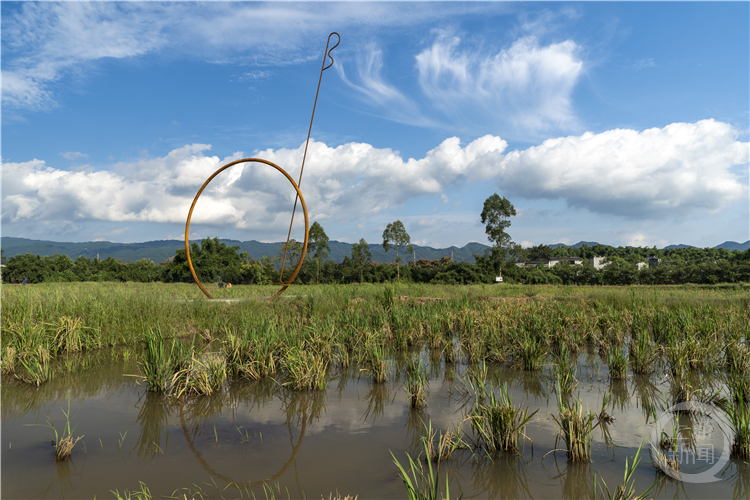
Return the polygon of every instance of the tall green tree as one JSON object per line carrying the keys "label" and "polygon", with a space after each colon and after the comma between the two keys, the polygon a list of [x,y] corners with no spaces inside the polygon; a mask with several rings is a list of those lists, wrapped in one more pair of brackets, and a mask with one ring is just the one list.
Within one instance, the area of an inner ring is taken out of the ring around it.
{"label": "tall green tree", "polygon": [[401,258],[399,255],[399,249],[403,248],[408,253],[413,253],[413,248],[410,242],[410,237],[403,224],[400,220],[396,220],[395,222],[388,224],[382,235],[383,239],[383,248],[388,253],[392,247],[396,252],[397,274],[397,280],[400,280],[400,265]]}
{"label": "tall green tree", "polygon": [[372,255],[369,249],[369,245],[363,237],[359,242],[354,244],[351,251],[351,259],[355,267],[360,270],[360,283],[363,283],[363,272],[365,268],[372,260]]}
{"label": "tall green tree", "polygon": [[[200,246],[195,242],[191,243],[191,260],[196,273],[201,281],[205,283],[220,281],[237,283],[242,279],[241,256],[237,253],[239,246],[228,247],[225,243],[221,242],[216,238],[206,238],[201,241]],[[175,257],[166,267],[164,274],[165,281],[175,281],[192,282],[192,277],[187,262],[185,249],[181,248],[176,250]],[[108,261],[101,261],[100,266],[106,266]]]}
{"label": "tall green tree", "polygon": [[309,253],[317,264],[316,269],[316,282],[319,282],[319,274],[322,261],[326,259],[329,254],[330,250],[328,243],[329,239],[321,225],[316,220],[309,229],[308,242]]}
{"label": "tall green tree", "polygon": [[549,260],[553,257],[554,249],[546,245],[542,244],[540,245],[532,246],[528,252],[528,256],[529,260]]}
{"label": "tall green tree", "polygon": [[511,238],[505,231],[511,225],[510,216],[516,216],[516,211],[512,204],[505,197],[501,197],[495,193],[485,200],[481,217],[481,222],[486,225],[486,233],[489,239],[493,244],[493,252],[498,259],[502,260],[505,256],[506,250],[512,243]]}

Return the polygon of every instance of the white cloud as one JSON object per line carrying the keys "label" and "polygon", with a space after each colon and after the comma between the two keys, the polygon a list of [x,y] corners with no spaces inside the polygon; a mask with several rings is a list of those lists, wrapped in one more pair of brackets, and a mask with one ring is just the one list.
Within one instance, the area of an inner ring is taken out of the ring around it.
{"label": "white cloud", "polygon": [[[224,159],[202,154],[210,145],[194,144],[170,152],[167,156],[118,165],[111,170],[77,172],[53,168],[36,159],[28,162],[3,164],[3,221],[12,223],[51,220],[80,221],[91,220],[183,223],[198,188],[221,165],[242,157],[241,152]],[[458,138],[447,139],[421,159],[404,159],[389,149],[377,149],[368,144],[350,143],[333,148],[314,141],[310,142],[302,189],[313,220],[331,219],[350,220],[378,212],[424,194],[438,194],[449,185],[490,178],[491,170],[477,159],[490,154],[500,154],[508,145],[501,139],[487,135],[461,148]],[[193,219],[195,223],[253,229],[283,229],[294,200],[294,191],[281,175],[270,168],[255,163],[230,168],[210,183],[196,207]],[[274,162],[295,176],[304,151],[304,143],[299,148],[262,151],[254,156]]]}
{"label": "white cloud", "polygon": [[89,156],[90,155],[78,152],[64,152],[59,154],[62,156],[62,157],[71,161],[77,160],[79,158],[88,158]]}
{"label": "white cloud", "polygon": [[534,133],[550,130],[569,129],[575,126],[577,121],[572,109],[571,96],[574,87],[583,71],[584,64],[579,57],[580,48],[571,39],[541,47],[535,36],[526,36],[518,39],[511,46],[496,53],[483,54],[480,49],[461,49],[461,39],[441,32],[431,46],[416,56],[420,87],[435,106],[454,119],[461,120],[465,126],[479,126],[485,129],[521,130]]}
{"label": "white cloud", "polygon": [[[378,213],[395,209],[421,195],[443,195],[448,190],[476,181],[495,180],[500,192],[511,199],[563,199],[569,207],[578,207],[599,214],[624,216],[638,220],[680,218],[694,212],[715,212],[747,198],[748,143],[739,142],[731,125],[706,119],[693,124],[679,123],[644,131],[618,130],[545,140],[541,145],[503,155],[508,143],[496,136],[484,136],[462,147],[457,137],[446,139],[420,159],[405,159],[390,149],[379,149],[365,143],[349,143],[334,147],[311,140],[302,185],[311,219],[338,222],[373,220]],[[40,160],[3,164],[2,222],[7,223],[50,223],[69,224],[90,220],[132,222],[183,223],[198,188],[220,166],[244,156],[240,151],[225,159],[204,154],[211,146],[197,143],[171,151],[167,156],[116,165],[110,170],[69,171],[55,168]],[[284,235],[295,192],[277,171],[260,164],[233,167],[216,178],[202,195],[193,218],[194,223],[266,231],[270,238]],[[305,144],[297,148],[261,151],[253,156],[279,164],[296,179]],[[450,215],[430,216],[401,216],[427,232],[431,227],[444,233]],[[461,229],[477,223],[475,214],[461,214],[454,227]],[[653,237],[632,233],[635,241],[653,241]],[[744,173],[731,173],[739,165]]]}
{"label": "white cloud", "polygon": [[716,212],[731,204],[748,198],[747,177],[739,177],[731,172],[732,167],[748,164],[749,144],[737,140],[738,133],[728,124],[711,120],[704,120],[696,123],[674,123],[664,127],[641,131],[618,129],[596,134],[592,133],[546,140],[541,145],[508,153],[497,170],[496,183],[503,191],[530,198],[564,199],[569,206],[584,208],[596,213],[638,218],[682,217],[695,211]]}
{"label": "white cloud", "polygon": [[370,45],[358,53],[356,60],[356,72],[360,84],[353,83],[347,76],[344,68],[346,60],[339,61],[334,67],[343,81],[350,87],[357,91],[362,99],[369,104],[378,106],[389,118],[401,123],[425,126],[432,124],[427,119],[423,117],[416,104],[390,83],[386,81],[382,74],[383,64],[383,53],[373,45]]}
{"label": "white cloud", "polygon": [[[10,50],[4,50],[3,89],[3,100],[5,105],[34,109],[44,109],[55,105],[54,95],[48,88],[49,84],[58,80],[67,72],[79,72],[85,63],[105,58],[123,58],[146,54],[161,46],[165,40],[159,32],[167,21],[164,16],[155,15],[162,9],[155,5],[144,7],[132,4],[118,4],[105,2],[67,3],[23,3],[16,15],[7,16],[3,20],[3,41]],[[142,15],[146,10],[150,15]]]}
{"label": "white cloud", "polygon": [[[333,29],[356,31],[361,38],[369,30],[375,32],[383,26],[411,28],[415,24],[456,12],[493,9],[493,7],[440,5],[427,10],[418,5],[325,3],[284,4],[247,2],[211,2],[207,3],[177,2],[160,3],[154,2],[23,2],[15,9],[4,13],[2,21],[3,55],[3,105],[40,111],[57,105],[53,84],[71,74],[85,75],[99,60],[128,58],[161,52],[171,57],[195,57],[214,62],[237,65],[278,66],[319,59],[325,37]],[[245,78],[263,77],[265,73],[249,71],[244,74]]]}

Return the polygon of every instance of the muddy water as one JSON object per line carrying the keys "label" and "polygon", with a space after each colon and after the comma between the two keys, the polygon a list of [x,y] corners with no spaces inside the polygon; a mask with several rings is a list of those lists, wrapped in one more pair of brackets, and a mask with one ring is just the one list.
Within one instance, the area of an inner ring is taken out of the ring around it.
{"label": "muddy water", "polygon": [[[35,387],[14,385],[5,378],[2,389],[2,498],[114,498],[112,491],[138,490],[142,481],[155,498],[162,496],[206,498],[264,497],[263,482],[281,490],[276,498],[328,498],[330,493],[358,495],[362,498],[405,498],[405,491],[390,453],[406,464],[406,453],[419,453],[423,418],[431,418],[433,427],[444,430],[465,418],[459,382],[468,367],[432,364],[428,407],[421,413],[409,409],[398,365],[394,361],[388,384],[374,385],[356,369],[332,374],[326,392],[289,392],[273,380],[234,383],[223,394],[176,403],[144,391],[129,374],[138,373],[134,362],[112,361]],[[550,371],[522,372],[501,366],[489,367],[490,379],[510,385],[514,403],[525,402],[536,415],[526,430],[534,445],[527,444],[522,455],[503,454],[493,460],[463,449],[439,469],[450,478],[452,497],[462,493],[466,498],[580,498],[592,496],[592,477],[603,477],[611,489],[622,482],[626,458],[634,455],[643,436],[651,432],[645,407],[662,399],[669,387],[659,376],[633,377],[618,383],[608,382],[605,368],[594,355],[581,355],[579,361],[580,396],[585,407],[599,411],[604,390],[614,395],[609,411],[616,421],[594,430],[592,461],[587,464],[569,464],[564,452],[554,452],[557,427],[551,416],[558,413]],[[691,484],[667,478],[653,468],[646,448],[635,474],[637,494],[654,485],[648,496],[659,498],[749,498],[750,465],[731,460],[720,469],[720,480],[709,484]],[[73,435],[83,435],[68,462],[54,463],[53,430],[29,424],[47,424],[47,417],[59,431],[64,424],[69,390]],[[705,438],[716,448],[703,460],[683,464],[683,473],[709,470],[722,450],[721,436]],[[685,427],[696,427],[699,422],[680,422]]]}

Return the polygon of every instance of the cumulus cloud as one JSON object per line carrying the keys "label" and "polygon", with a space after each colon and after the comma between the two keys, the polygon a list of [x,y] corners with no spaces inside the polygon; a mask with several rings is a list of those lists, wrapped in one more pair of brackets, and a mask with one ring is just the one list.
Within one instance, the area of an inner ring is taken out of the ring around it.
{"label": "cumulus cloud", "polygon": [[[678,123],[645,131],[617,130],[551,139],[537,146],[504,154],[508,144],[499,137],[488,135],[462,146],[457,136],[445,140],[420,159],[405,159],[397,152],[363,143],[349,143],[334,147],[311,140],[301,188],[312,220],[350,221],[367,219],[422,195],[442,196],[448,188],[494,179],[500,192],[507,197],[562,199],[569,205],[597,213],[641,219],[679,218],[695,211],[715,212],[748,197],[746,173],[750,144],[738,141],[736,132],[729,124],[706,120],[695,123]],[[55,168],[38,159],[20,163],[3,163],[2,221],[6,223],[45,222],[73,223],[87,220],[183,223],[193,198],[203,181],[222,165],[244,156],[240,151],[224,159],[204,154],[211,146],[194,144],[171,151],[167,156],[117,164],[110,170],[71,171]],[[197,224],[282,232],[294,200],[294,190],[277,171],[259,164],[243,164],[231,168],[214,179],[200,199],[193,218]],[[276,163],[296,178],[305,144],[297,148],[260,151],[255,156]],[[438,219],[420,216],[413,222],[426,229]],[[739,165],[745,174],[734,172]]]}
{"label": "cumulus cloud", "polygon": [[[241,152],[224,159],[203,154],[210,145],[194,144],[173,151],[164,157],[117,165],[111,170],[76,172],[54,168],[37,159],[28,162],[3,164],[3,192],[2,217],[4,222],[59,220],[76,221],[93,220],[180,223],[184,222],[193,197],[206,178],[222,165],[242,157]],[[333,148],[315,141],[310,142],[302,190],[314,220],[332,219],[346,220],[373,214],[424,194],[437,194],[450,185],[491,178],[492,172],[487,163],[478,160],[492,154],[501,154],[508,144],[498,137],[486,136],[462,147],[458,138],[447,139],[421,159],[404,159],[391,149],[378,149],[368,144],[350,143]],[[276,170],[257,164],[245,164],[230,168],[212,181],[198,202],[193,222],[253,229],[272,229],[288,218],[294,199],[294,190]],[[262,151],[255,156],[278,164],[295,176],[305,148],[303,143],[299,148]]]}
{"label": "cumulus cloud", "polygon": [[737,140],[738,133],[728,124],[709,119],[694,123],[674,123],[663,127],[641,131],[621,129],[546,140],[541,145],[511,152],[504,157],[496,174],[496,184],[502,190],[529,198],[564,199],[569,206],[587,209],[591,212],[637,218],[681,217],[695,211],[715,212],[748,196],[747,182],[732,172],[732,167],[748,164],[749,145]]}
{"label": "cumulus cloud", "polygon": [[509,47],[494,53],[484,53],[479,49],[461,49],[461,38],[441,32],[431,46],[416,56],[416,61],[421,89],[431,99],[432,103],[449,116],[462,121],[496,129],[520,129],[531,132],[537,132],[570,128],[576,124],[576,118],[572,110],[571,95],[574,87],[583,71],[583,63],[579,56],[580,47],[571,40],[541,46],[536,36],[525,36],[518,39]]}

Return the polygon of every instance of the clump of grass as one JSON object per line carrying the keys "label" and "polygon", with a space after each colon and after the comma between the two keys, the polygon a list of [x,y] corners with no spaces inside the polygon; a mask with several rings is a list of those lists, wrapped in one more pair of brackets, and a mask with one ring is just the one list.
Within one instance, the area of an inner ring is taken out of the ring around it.
{"label": "clump of grass", "polygon": [[525,426],[539,410],[529,414],[529,408],[522,404],[514,406],[508,388],[507,384],[499,388],[497,397],[491,382],[485,393],[487,398],[476,398],[474,407],[469,416],[472,429],[477,438],[477,444],[489,452],[495,452],[499,450],[520,453],[519,445],[525,440],[533,441],[525,434]]}
{"label": "clump of grass", "polygon": [[256,380],[276,373],[279,367],[279,356],[276,350],[276,342],[273,334],[262,339],[228,331],[224,344],[224,348],[227,358],[227,370],[230,375]]}
{"label": "clump of grass", "polygon": [[223,353],[207,353],[201,356],[196,356],[192,354],[190,362],[188,365],[176,371],[172,378],[170,390],[171,394],[176,397],[180,397],[184,394],[195,395],[210,395],[222,389],[227,379],[227,372],[226,359]]}
{"label": "clump of grass", "polygon": [[593,422],[598,416],[588,411],[584,412],[582,404],[579,397],[571,407],[563,399],[558,389],[557,399],[559,414],[558,416],[553,415],[553,419],[558,424],[559,430],[556,441],[561,437],[563,438],[568,459],[575,462],[590,459],[591,451],[592,432],[599,424],[594,425]]}
{"label": "clump of grass", "polygon": [[84,351],[85,341],[82,320],[80,317],[76,317],[62,316],[59,320],[56,330],[56,333],[53,341],[56,345],[58,352],[63,351],[68,353]]}
{"label": "clump of grass", "polygon": [[603,396],[602,404],[602,408],[600,412],[597,417],[598,421],[605,424],[611,424],[615,419],[607,413],[607,406],[611,400],[612,394],[608,391],[606,391]]}
{"label": "clump of grass", "polygon": [[25,371],[20,373],[17,371],[13,374],[16,378],[26,383],[38,386],[47,381],[53,378],[53,372],[51,368],[51,356],[48,350],[39,345],[35,353],[28,354],[24,357],[20,359],[20,364],[24,367]]}
{"label": "clump of grass", "polygon": [[[140,490],[132,491],[125,489],[121,495],[119,490],[110,490],[117,500],[151,500],[153,497],[149,489],[146,484],[139,480]],[[187,496],[184,497],[187,499]]]}
{"label": "clump of grass", "polygon": [[[643,444],[643,439],[631,463],[626,457],[625,471],[622,485],[615,487],[614,492],[610,492],[603,477],[600,476],[602,485],[600,489],[602,496],[606,495],[609,500],[639,500],[644,499],[653,486],[640,495],[635,494],[635,482],[633,478],[634,473],[640,461],[640,456]],[[594,489],[596,492],[596,476],[594,479]]]}
{"label": "clump of grass", "polygon": [[562,343],[558,352],[555,356],[555,364],[558,384],[557,387],[565,394],[570,394],[578,384],[578,381],[576,377],[577,364],[570,362],[568,350],[566,344]]}
{"label": "clump of grass", "polygon": [[2,353],[2,357],[0,360],[0,374],[5,375],[13,374],[15,370],[16,363],[18,359],[16,349],[11,346],[6,346]]}
{"label": "clump of grass", "polygon": [[657,359],[658,355],[657,351],[646,332],[641,332],[636,339],[631,338],[629,346],[629,359],[632,371],[637,374],[646,374],[651,372],[653,362]]}
{"label": "clump of grass", "polygon": [[409,407],[416,409],[421,409],[427,406],[426,400],[429,390],[427,372],[420,358],[416,361],[412,357],[407,367],[405,388],[408,395]]}
{"label": "clump of grass", "polygon": [[746,342],[741,341],[739,335],[735,335],[729,339],[724,348],[725,362],[725,366],[728,371],[732,373],[744,373],[750,370],[750,349]]}
{"label": "clump of grass", "polygon": [[60,435],[48,415],[46,424],[24,424],[31,426],[40,426],[50,428],[54,432],[55,438],[53,442],[55,446],[55,452],[54,461],[66,461],[72,454],[73,449],[77,443],[83,436],[73,438],[72,434],[76,431],[74,426],[71,430],[70,423],[70,389],[68,392],[68,410],[61,409],[66,418],[66,422]]}
{"label": "clump of grass", "polygon": [[481,335],[472,335],[470,336],[464,336],[461,341],[461,345],[466,356],[467,363],[475,363],[481,361],[484,357],[487,350]]}
{"label": "clump of grass", "polygon": [[387,378],[388,362],[386,358],[385,349],[383,346],[374,341],[368,343],[362,356],[361,363],[362,366],[361,371],[365,371],[371,375],[375,383],[382,383],[386,382]]}
{"label": "clump of grass", "polygon": [[616,345],[610,348],[607,354],[607,357],[609,369],[609,378],[615,380],[620,380],[627,377],[627,361],[624,356],[622,346]]}
{"label": "clump of grass", "polygon": [[728,417],[734,433],[733,441],[730,448],[732,455],[738,458],[745,459],[750,458],[750,407],[742,397],[735,397],[734,400],[726,403],[723,408]]}
{"label": "clump of grass", "polygon": [[673,477],[678,473],[680,469],[678,461],[673,458],[669,458],[662,448],[661,443],[659,447],[650,446],[649,451],[651,460],[653,467],[663,474]]}
{"label": "clump of grass", "polygon": [[541,369],[547,356],[547,348],[543,340],[525,332],[516,342],[512,348],[513,350],[514,364],[523,370],[534,371]]}
{"label": "clump of grass", "polygon": [[449,459],[456,450],[468,447],[462,438],[462,434],[461,425],[455,430],[448,429],[444,432],[433,429],[431,420],[428,420],[424,425],[425,434],[421,438],[426,454],[425,460],[430,460],[434,462],[438,462]]}
{"label": "clump of grass", "polygon": [[144,336],[145,352],[143,361],[139,363],[142,375],[146,382],[148,392],[168,392],[170,382],[172,382],[175,374],[184,368],[184,364],[189,360],[189,355],[179,340],[173,339],[171,347],[167,349],[161,327],[157,326]]}
{"label": "clump of grass", "polygon": [[283,384],[294,390],[306,390],[310,389],[323,390],[327,387],[327,375],[328,363],[326,358],[316,349],[304,342],[299,346],[292,347],[288,350],[284,358],[284,366],[287,371],[289,380]]}
{"label": "clump of grass", "polygon": [[[446,477],[444,494],[441,490],[441,483],[439,469],[433,468],[433,464],[432,460],[427,460],[427,469],[423,467],[422,462],[418,457],[415,461],[408,453],[407,455],[409,472],[404,468],[391,452],[392,457],[405,487],[408,500],[441,500],[450,498],[449,483],[449,478]],[[429,454],[426,448],[426,443],[422,443],[425,447],[425,454]]]}

